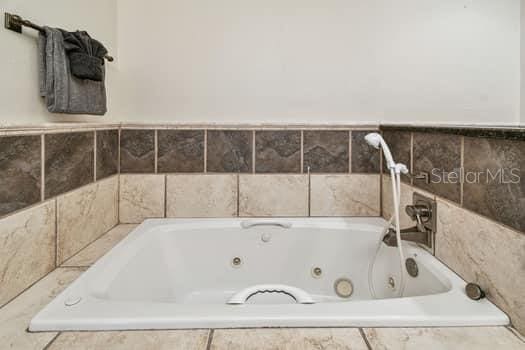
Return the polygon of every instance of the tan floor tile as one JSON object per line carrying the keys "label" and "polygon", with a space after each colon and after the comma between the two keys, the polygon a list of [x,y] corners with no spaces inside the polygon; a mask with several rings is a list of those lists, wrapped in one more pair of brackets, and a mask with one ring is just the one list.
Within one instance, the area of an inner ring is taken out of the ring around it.
{"label": "tan floor tile", "polygon": [[48,350],[97,350],[102,349],[121,350],[144,350],[148,349],[161,350],[181,350],[206,349],[209,330],[179,330],[177,331],[133,331],[111,332],[79,332],[61,333],[53,343],[48,348]]}
{"label": "tan floor tile", "polygon": [[525,349],[525,344],[509,331],[503,327],[478,327],[476,328],[414,328],[410,329],[404,328],[387,328],[365,329],[364,331],[369,342],[374,350],[395,350],[399,349],[406,350],[419,350],[423,349],[442,350],[470,350],[474,349],[479,350],[512,350]]}
{"label": "tan floor tile", "polygon": [[34,285],[7,305],[0,309],[0,349],[42,349],[55,337],[56,333],[51,332],[41,333],[28,333],[26,330],[32,317],[39,311],[83,272],[83,270],[74,268],[60,268],[55,270]]}
{"label": "tan floor tile", "polygon": [[211,349],[216,350],[237,350],[259,349],[272,350],[307,350],[311,349],[336,350],[366,350],[367,347],[358,329],[354,329],[337,328],[335,329],[237,329],[215,330],[212,340]]}

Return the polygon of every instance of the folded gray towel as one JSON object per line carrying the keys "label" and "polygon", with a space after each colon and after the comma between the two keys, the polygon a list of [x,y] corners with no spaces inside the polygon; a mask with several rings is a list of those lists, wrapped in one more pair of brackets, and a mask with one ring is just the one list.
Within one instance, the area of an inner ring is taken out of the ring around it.
{"label": "folded gray towel", "polygon": [[108,51],[100,42],[90,37],[86,31],[78,31],[72,32],[62,31],[64,42],[65,51],[68,56],[72,74],[78,78],[83,79],[88,79],[98,81],[102,81],[104,78],[104,58]]}
{"label": "folded gray towel", "polygon": [[45,99],[48,110],[53,113],[83,114],[104,115],[107,110],[106,95],[104,79],[101,81],[85,80],[77,78],[71,74],[68,57],[65,52],[63,36],[59,29],[45,27],[45,35],[40,33],[39,40],[39,62],[40,84],[40,93]]}

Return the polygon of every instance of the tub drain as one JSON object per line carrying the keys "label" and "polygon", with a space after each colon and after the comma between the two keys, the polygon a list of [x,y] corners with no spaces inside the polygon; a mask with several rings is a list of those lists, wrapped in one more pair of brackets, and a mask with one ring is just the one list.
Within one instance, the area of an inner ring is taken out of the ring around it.
{"label": "tub drain", "polygon": [[232,267],[237,268],[241,267],[242,263],[242,259],[239,257],[234,257],[231,261],[231,263]]}
{"label": "tub drain", "polygon": [[350,279],[346,278],[338,278],[334,283],[334,288],[335,292],[339,297],[344,298],[350,298],[353,293],[353,285]]}

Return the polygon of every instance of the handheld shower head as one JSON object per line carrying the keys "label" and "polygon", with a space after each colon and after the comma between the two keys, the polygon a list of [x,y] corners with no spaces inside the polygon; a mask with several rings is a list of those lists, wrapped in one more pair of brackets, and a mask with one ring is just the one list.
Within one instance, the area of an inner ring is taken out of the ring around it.
{"label": "handheld shower head", "polygon": [[381,148],[383,149],[383,153],[387,163],[387,167],[390,171],[390,169],[395,169],[396,165],[393,159],[392,155],[388,146],[382,137],[379,133],[370,133],[365,136],[365,138],[366,142],[373,147],[377,148],[377,149]]}

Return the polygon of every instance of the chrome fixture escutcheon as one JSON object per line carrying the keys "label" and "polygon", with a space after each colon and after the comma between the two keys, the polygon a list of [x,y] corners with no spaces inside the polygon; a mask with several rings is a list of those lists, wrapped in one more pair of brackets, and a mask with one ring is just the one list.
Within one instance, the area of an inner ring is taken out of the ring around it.
{"label": "chrome fixture escutcheon", "polygon": [[479,300],[485,298],[485,293],[478,284],[472,283],[468,283],[465,288],[466,293],[469,298],[473,300]]}
{"label": "chrome fixture escutcheon", "polygon": [[405,264],[407,272],[410,276],[414,278],[418,276],[419,272],[417,262],[412,258],[408,258],[407,260],[406,258]]}

